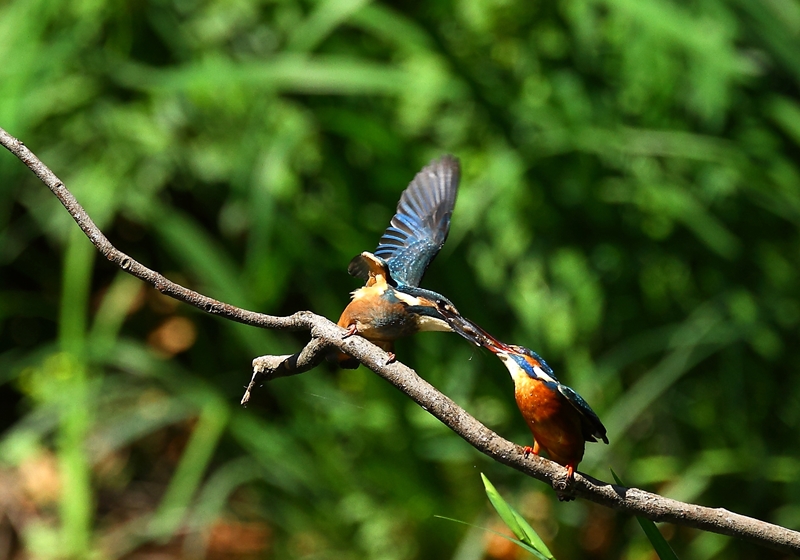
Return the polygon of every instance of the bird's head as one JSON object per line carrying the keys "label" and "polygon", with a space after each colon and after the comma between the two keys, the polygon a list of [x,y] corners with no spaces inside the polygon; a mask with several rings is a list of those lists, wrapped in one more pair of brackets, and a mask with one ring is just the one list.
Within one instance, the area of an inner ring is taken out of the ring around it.
{"label": "bird's head", "polygon": [[486,347],[498,356],[513,376],[515,372],[523,372],[530,377],[546,382],[556,382],[558,381],[553,371],[547,363],[535,352],[527,348],[520,346],[503,344],[502,346]]}

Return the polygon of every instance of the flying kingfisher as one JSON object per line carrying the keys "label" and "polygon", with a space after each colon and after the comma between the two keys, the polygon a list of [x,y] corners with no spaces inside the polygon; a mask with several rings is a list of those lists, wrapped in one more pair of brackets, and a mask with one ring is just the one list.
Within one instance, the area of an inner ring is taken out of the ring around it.
{"label": "flying kingfisher", "polygon": [[[608,445],[606,429],[598,417],[585,400],[571,388],[559,382],[550,366],[535,352],[527,348],[503,343],[469,320],[458,315],[448,315],[451,327],[465,338],[485,347],[499,357],[510,373],[515,385],[515,399],[521,413],[533,434],[534,442],[533,448],[525,446],[524,453],[538,455],[541,450],[546,451],[550,459],[567,468],[567,483],[574,479],[574,472],[584,455],[585,443],[601,440]],[[560,499],[570,499],[563,495]]]}
{"label": "flying kingfisher", "polygon": [[[420,171],[401,195],[397,210],[374,253],[363,252],[351,261],[348,268],[350,274],[366,281],[366,285],[352,292],[352,299],[341,315],[338,325],[347,329],[346,337],[358,334],[379,346],[391,356],[389,362],[394,361],[394,340],[422,331],[452,331],[443,313],[458,316],[453,304],[441,294],[418,287],[427,268],[442,247],[448,235],[460,177],[459,160],[447,154],[431,162]],[[359,361],[339,351],[331,357],[343,368],[358,368]]]}

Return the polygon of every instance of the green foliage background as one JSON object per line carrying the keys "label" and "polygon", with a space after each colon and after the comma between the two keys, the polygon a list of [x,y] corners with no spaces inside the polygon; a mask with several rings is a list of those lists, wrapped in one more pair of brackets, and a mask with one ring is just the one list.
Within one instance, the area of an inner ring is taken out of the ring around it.
{"label": "green foliage background", "polygon": [[[800,530],[799,250],[800,202],[800,4],[794,0],[558,0],[476,0],[417,2],[223,0],[11,0],[0,4],[0,126],[21,139],[61,177],[117,246],[171,278],[232,304],[277,315],[307,308],[335,320],[358,282],[345,273],[351,256],[374,248],[405,186],[422,164],[445,152],[462,160],[463,178],[450,238],[423,282],[500,338],[534,348],[589,401],[608,427],[611,446],[590,445],[580,470],[608,480],[610,465],[629,483],[683,500],[722,507]],[[484,471],[540,531],[558,558],[651,558],[652,552],[633,520],[585,503],[558,504],[548,488],[484,458],[369,371],[317,370],[266,385],[247,410],[237,406],[254,355],[296,352],[304,335],[259,331],[170,304],[102,261],[52,195],[14,157],[0,154],[0,400],[2,477],[36,483],[14,485],[34,507],[0,527],[0,541],[37,558],[133,558],[147,549],[189,558],[480,559],[486,555],[483,534],[433,517],[437,514],[485,525],[493,523],[478,473]],[[531,439],[514,405],[511,382],[501,364],[453,335],[433,332],[399,344],[398,357],[501,435],[525,445]],[[781,557],[719,536],[662,526],[681,559]],[[158,350],[165,323],[197,338],[184,352]],[[50,474],[55,491],[41,496],[42,472]],[[237,537],[228,549],[218,543],[220,531]]]}

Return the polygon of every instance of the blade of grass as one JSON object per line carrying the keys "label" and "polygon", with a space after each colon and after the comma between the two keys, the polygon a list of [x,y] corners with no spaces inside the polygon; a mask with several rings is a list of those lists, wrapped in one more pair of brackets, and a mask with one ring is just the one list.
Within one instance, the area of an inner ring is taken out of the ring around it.
{"label": "blade of grass", "polygon": [[[636,519],[661,560],[678,560],[677,556],[656,526],[651,520],[636,516]],[[615,472],[610,469],[615,482],[620,485],[624,485]]]}
{"label": "blade of grass", "polygon": [[552,560],[546,556],[528,544],[519,540],[490,529],[472,524],[456,519],[438,515],[434,515],[434,517],[454,522],[485,531],[501,537],[516,544],[520,547],[542,560]]}
{"label": "blade of grass", "polygon": [[318,45],[340,25],[369,2],[369,0],[327,0],[319,3],[309,18],[296,27],[289,39],[287,46],[289,50],[303,52],[313,51]]}
{"label": "blade of grass", "polygon": [[180,527],[214,451],[228,421],[228,410],[225,404],[210,398],[208,402],[202,409],[197,423],[160,505],[150,522],[149,533],[154,538],[168,538]]}
{"label": "blade of grass", "polygon": [[84,444],[92,422],[88,391],[87,366],[84,355],[91,274],[96,254],[93,248],[85,242],[80,231],[74,229],[70,232],[63,269],[63,279],[59,325],[59,343],[63,351],[57,363],[60,367],[50,373],[56,381],[58,392],[47,397],[51,404],[57,404],[60,412],[60,424],[57,436],[58,455],[63,487],[59,505],[62,527],[62,544],[67,555],[78,557],[88,554],[91,546],[94,511],[92,505],[94,500],[91,482],[91,469]]}
{"label": "blade of grass", "polygon": [[551,552],[536,532],[519,513],[514,510],[502,497],[485,475],[481,473],[482,478],[487,496],[500,517],[518,538],[536,549],[549,560],[553,560],[554,558]]}

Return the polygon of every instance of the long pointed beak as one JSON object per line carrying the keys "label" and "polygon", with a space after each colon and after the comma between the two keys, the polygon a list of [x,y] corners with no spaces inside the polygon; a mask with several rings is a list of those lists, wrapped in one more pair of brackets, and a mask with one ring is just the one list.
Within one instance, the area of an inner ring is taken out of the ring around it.
{"label": "long pointed beak", "polygon": [[445,313],[447,321],[452,329],[466,339],[479,346],[483,346],[494,353],[511,351],[511,348],[491,335],[482,328],[470,320],[457,313]]}
{"label": "long pointed beak", "polygon": [[497,339],[484,330],[473,323],[473,326],[480,330],[480,335],[483,339],[482,345],[495,354],[502,352],[506,353],[513,352],[513,349],[507,344]]}

